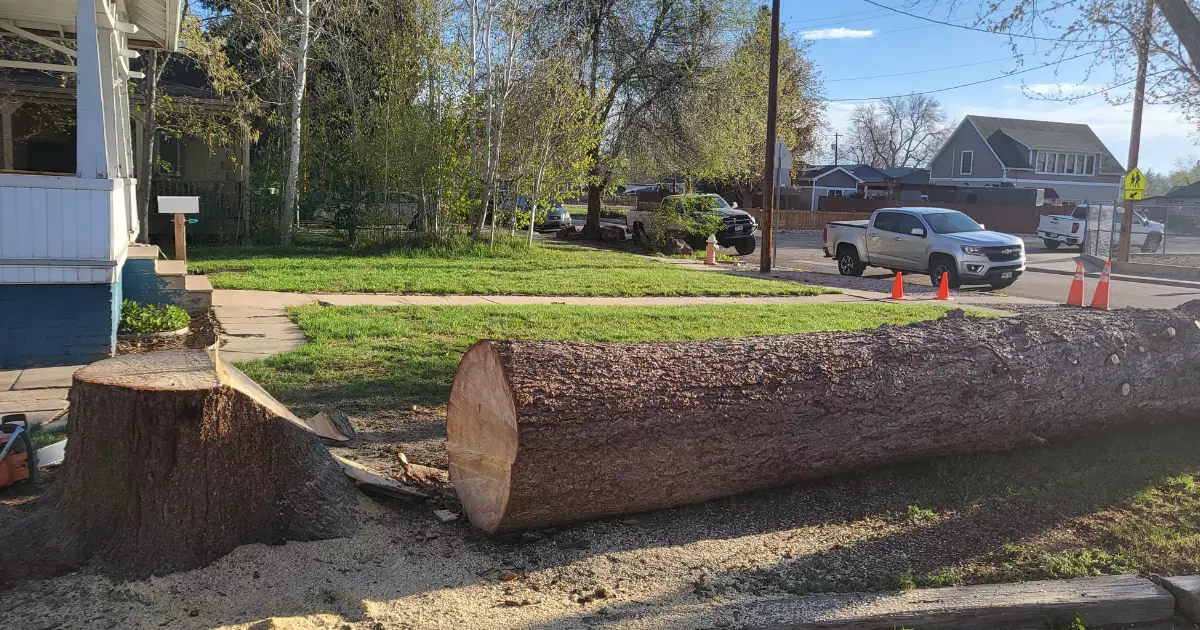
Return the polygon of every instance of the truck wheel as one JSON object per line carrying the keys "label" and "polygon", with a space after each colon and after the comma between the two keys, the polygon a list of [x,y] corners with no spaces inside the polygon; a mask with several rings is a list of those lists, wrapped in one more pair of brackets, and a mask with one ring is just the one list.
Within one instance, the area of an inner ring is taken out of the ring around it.
{"label": "truck wheel", "polygon": [[736,251],[739,256],[745,256],[751,254],[756,250],[757,242],[755,238],[751,237],[737,242],[735,245]]}
{"label": "truck wheel", "polygon": [[961,284],[955,261],[951,258],[943,255],[934,257],[931,261],[930,268],[930,275],[932,284],[935,288],[940,286],[942,276],[944,273],[948,276],[949,286],[952,290],[960,288]]}
{"label": "truck wheel", "polygon": [[1048,239],[1043,239],[1043,243],[1047,249],[1054,250],[1060,246],[1061,242]]}
{"label": "truck wheel", "polygon": [[1156,253],[1162,241],[1162,235],[1158,233],[1152,233],[1148,235],[1141,248],[1142,253]]}
{"label": "truck wheel", "polygon": [[858,256],[856,249],[852,247],[843,247],[838,254],[838,266],[840,274],[846,276],[861,276],[865,268]]}

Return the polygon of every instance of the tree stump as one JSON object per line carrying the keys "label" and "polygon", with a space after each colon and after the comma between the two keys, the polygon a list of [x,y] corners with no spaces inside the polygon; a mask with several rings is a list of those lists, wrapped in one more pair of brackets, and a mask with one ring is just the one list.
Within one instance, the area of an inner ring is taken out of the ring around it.
{"label": "tree stump", "polygon": [[[242,544],[322,539],[347,535],[356,530],[357,492],[316,436],[242,373],[198,349],[125,355],[95,363],[74,373],[65,469],[37,512],[6,529],[17,537],[5,546],[5,561],[0,564],[0,583],[57,574],[84,566],[117,577],[134,579],[207,565]],[[32,554],[36,561],[14,561],[13,554]]]}
{"label": "tree stump", "polygon": [[1196,321],[1200,301],[1172,310],[1120,310],[1051,309],[1004,319],[954,318],[864,331],[672,343],[579,343],[481,340],[464,354],[449,399],[447,444],[451,479],[472,523],[487,532],[506,532],[679,505],[869,467],[942,455],[1004,449],[1121,423],[1195,418],[1200,407],[1200,331]]}

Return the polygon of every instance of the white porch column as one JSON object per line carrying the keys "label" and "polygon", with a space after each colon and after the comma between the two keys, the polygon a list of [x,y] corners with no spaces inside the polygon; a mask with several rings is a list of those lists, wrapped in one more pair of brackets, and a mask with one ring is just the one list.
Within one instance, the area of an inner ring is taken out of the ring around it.
{"label": "white porch column", "polygon": [[12,123],[12,114],[20,108],[23,103],[17,102],[8,102],[4,103],[0,103],[0,133],[2,133],[3,143],[3,161],[2,168],[9,169],[15,169],[14,145],[14,135]]}
{"label": "white porch column", "polygon": [[[113,121],[111,115],[106,117],[104,92],[108,91],[110,104],[114,85],[111,79],[111,54],[108,61],[109,70],[107,83],[102,69],[101,38],[97,23],[97,0],[77,0],[77,175],[83,178],[104,179],[112,177],[114,160],[110,160],[110,143],[107,131]],[[111,53],[110,45],[105,45],[104,50]]]}
{"label": "white porch column", "polygon": [[117,140],[118,177],[126,178],[134,176],[134,166],[132,150],[131,127],[131,118],[129,102],[129,87],[126,75],[127,61],[119,57],[119,51],[127,46],[127,34],[113,31],[112,36],[112,53],[110,57],[112,69],[115,79],[114,95],[115,99],[114,103]]}
{"label": "white porch column", "polygon": [[98,57],[101,80],[101,95],[105,121],[106,145],[109,177],[116,178],[121,177],[121,121],[117,93],[123,81],[117,72],[115,56],[117,49],[115,45],[116,34],[110,29],[100,26],[98,30]]}

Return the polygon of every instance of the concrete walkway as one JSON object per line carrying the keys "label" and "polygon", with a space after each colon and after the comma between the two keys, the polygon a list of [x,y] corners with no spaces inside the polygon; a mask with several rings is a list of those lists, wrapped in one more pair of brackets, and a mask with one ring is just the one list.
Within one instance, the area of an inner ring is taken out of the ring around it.
{"label": "concrete walkway", "polygon": [[24,413],[31,425],[39,425],[51,419],[67,406],[67,395],[72,382],[72,374],[84,365],[67,366],[0,371],[0,415]]}
{"label": "concrete walkway", "polygon": [[339,306],[455,306],[478,305],[540,305],[563,304],[594,306],[672,306],[702,304],[792,304],[884,302],[900,304],[937,304],[947,306],[964,306],[1003,315],[1011,314],[1003,307],[1024,304],[1045,304],[1037,300],[991,296],[962,296],[951,302],[938,302],[926,293],[902,302],[890,300],[888,294],[844,289],[841,293],[810,296],[719,297],[626,297],[471,295],[351,294],[313,294],[244,290],[216,290],[213,295],[213,311],[223,331],[222,357],[230,361],[247,361],[263,359],[299,346],[305,342],[303,331],[287,317],[287,307],[308,305]]}

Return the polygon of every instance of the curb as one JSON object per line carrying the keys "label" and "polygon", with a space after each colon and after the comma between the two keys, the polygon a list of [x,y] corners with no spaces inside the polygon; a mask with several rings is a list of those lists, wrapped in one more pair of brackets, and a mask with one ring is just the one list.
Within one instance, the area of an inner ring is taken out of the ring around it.
{"label": "curb", "polygon": [[[1169,279],[1152,278],[1141,276],[1134,276],[1115,274],[1111,275],[1112,279],[1117,281],[1187,288],[1200,290],[1200,282]],[[1059,275],[1074,276],[1074,271],[1035,267],[1027,266],[1026,271]],[[1085,272],[1086,277],[1099,278],[1101,274],[1100,272]]]}
{"label": "curb", "polygon": [[[854,630],[908,628],[923,630],[955,630],[965,628],[1042,628],[1059,621],[1072,621],[1077,618],[1088,628],[1169,621],[1175,617],[1176,599],[1170,591],[1136,574],[1073,579],[911,590],[897,593],[857,593],[807,597],[784,600],[793,604],[802,602],[801,609],[816,612],[816,616],[804,621],[748,625],[745,630]],[[768,618],[782,616],[766,611]],[[785,614],[782,605],[776,612]]]}

